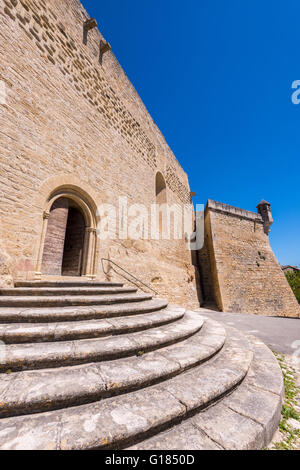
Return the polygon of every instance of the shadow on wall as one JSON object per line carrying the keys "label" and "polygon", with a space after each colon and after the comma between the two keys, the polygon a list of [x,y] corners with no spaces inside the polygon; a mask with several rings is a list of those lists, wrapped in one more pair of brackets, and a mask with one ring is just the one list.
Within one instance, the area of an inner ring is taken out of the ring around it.
{"label": "shadow on wall", "polygon": [[199,261],[198,251],[191,251],[191,262],[194,267],[195,271],[195,282],[197,294],[197,297],[199,304],[200,307],[208,307],[211,303],[211,305],[214,310],[217,310],[217,307],[215,303],[213,298],[207,298],[204,279],[205,278],[201,264]]}
{"label": "shadow on wall", "polygon": [[11,287],[13,286],[13,265],[12,260],[5,250],[4,250],[2,242],[0,242],[0,288]]}

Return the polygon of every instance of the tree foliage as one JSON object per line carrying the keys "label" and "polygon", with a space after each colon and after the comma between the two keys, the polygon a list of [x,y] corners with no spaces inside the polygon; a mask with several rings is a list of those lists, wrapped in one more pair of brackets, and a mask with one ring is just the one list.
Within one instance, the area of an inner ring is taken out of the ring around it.
{"label": "tree foliage", "polygon": [[297,299],[300,304],[300,271],[296,272],[290,272],[286,273],[286,277]]}

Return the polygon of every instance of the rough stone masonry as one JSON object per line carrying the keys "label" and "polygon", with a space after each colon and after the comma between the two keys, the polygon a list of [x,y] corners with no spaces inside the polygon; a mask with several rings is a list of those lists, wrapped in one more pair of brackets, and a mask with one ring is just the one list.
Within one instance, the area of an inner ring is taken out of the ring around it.
{"label": "rough stone masonry", "polygon": [[[127,197],[130,204],[145,204],[148,208],[164,194],[164,202],[181,206],[192,202],[188,179],[115,57],[108,43],[98,30],[96,21],[90,18],[78,0],[0,0],[0,81],[5,86],[5,98],[0,101],[0,277],[2,286],[11,285],[18,280],[40,279],[46,276],[59,277],[67,274],[102,280],[114,280],[115,272],[107,278],[102,269],[101,258],[109,258],[156,289],[162,297],[166,296],[174,303],[194,307],[208,300],[215,301],[220,309],[279,315],[299,316],[299,308],[271,250],[261,215],[249,219],[241,209],[240,215],[209,205],[206,217],[206,245],[196,258],[186,250],[185,240],[115,240],[99,241],[96,235],[97,207],[104,203],[115,204],[119,196]],[[73,220],[77,212],[82,221]],[[77,227],[76,237],[71,228]],[[158,190],[164,184],[165,190]]]}
{"label": "rough stone masonry", "polygon": [[215,302],[220,311],[261,314],[273,316],[299,317],[300,311],[298,303],[271,248],[269,240],[269,233],[273,220],[269,203],[262,201],[257,208],[257,213],[237,208],[214,201],[209,200],[205,212],[205,243],[203,248],[199,253],[199,261],[205,270],[206,275],[202,276],[203,286],[203,292],[206,300]]}

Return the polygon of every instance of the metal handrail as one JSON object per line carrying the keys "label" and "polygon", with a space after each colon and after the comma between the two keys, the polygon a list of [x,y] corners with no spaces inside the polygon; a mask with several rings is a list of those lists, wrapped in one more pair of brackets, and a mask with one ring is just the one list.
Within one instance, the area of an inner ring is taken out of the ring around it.
{"label": "metal handrail", "polygon": [[[139,282],[140,283],[145,287],[155,293],[155,295],[160,295],[155,290],[136,277],[130,273],[113,261],[109,259],[103,258],[101,258],[102,268],[105,275],[109,275],[109,271],[105,271],[103,261],[106,261],[116,266],[123,271],[128,275],[135,279],[135,281]],[[133,283],[130,279],[128,281]],[[118,272],[117,274],[119,274]]]}

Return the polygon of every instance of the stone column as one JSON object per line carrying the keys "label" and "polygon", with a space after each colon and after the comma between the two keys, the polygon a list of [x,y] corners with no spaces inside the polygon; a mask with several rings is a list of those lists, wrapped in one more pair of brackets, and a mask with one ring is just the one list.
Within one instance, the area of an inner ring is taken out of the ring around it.
{"label": "stone column", "polygon": [[85,276],[94,279],[92,278],[95,278],[94,272],[95,274],[95,259],[96,243],[96,239],[97,233],[96,229],[91,227],[87,227],[86,230],[84,251],[85,255],[84,257],[86,261],[85,262]]}
{"label": "stone column", "polygon": [[35,279],[40,280],[42,275],[41,271],[43,254],[44,246],[47,232],[49,217],[50,219],[50,212],[44,211],[43,216],[43,221],[41,238],[36,266]]}

